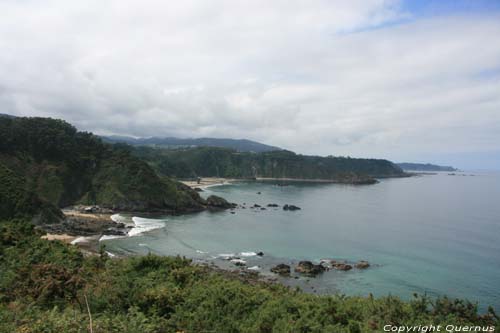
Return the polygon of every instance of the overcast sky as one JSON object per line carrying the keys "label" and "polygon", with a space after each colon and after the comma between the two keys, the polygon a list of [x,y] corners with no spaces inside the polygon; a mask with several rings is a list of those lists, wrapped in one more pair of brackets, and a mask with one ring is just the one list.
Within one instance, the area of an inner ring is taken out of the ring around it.
{"label": "overcast sky", "polygon": [[396,161],[427,161],[454,165],[463,168],[500,168],[500,1],[464,0],[455,1],[311,0],[194,1],[106,0],[68,1],[0,0],[0,112],[23,116],[47,116],[65,119],[80,129],[97,133],[142,136],[214,137],[247,138],[307,154],[386,158]]}

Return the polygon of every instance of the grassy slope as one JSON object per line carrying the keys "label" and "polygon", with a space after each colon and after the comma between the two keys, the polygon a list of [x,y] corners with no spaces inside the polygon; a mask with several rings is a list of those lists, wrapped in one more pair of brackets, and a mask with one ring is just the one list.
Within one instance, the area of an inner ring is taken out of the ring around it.
{"label": "grassy slope", "polygon": [[407,303],[394,297],[374,298],[335,296],[318,296],[291,290],[279,285],[253,284],[227,277],[203,267],[193,266],[185,259],[152,255],[115,260],[110,260],[104,255],[84,258],[75,246],[41,240],[27,223],[17,221],[0,223],[0,332],[87,332],[89,322],[85,296],[92,314],[94,332],[238,332],[380,332],[385,324],[402,325],[498,325],[498,317],[492,312],[479,316],[474,305],[464,301],[443,298],[433,301],[425,297],[418,297]]}

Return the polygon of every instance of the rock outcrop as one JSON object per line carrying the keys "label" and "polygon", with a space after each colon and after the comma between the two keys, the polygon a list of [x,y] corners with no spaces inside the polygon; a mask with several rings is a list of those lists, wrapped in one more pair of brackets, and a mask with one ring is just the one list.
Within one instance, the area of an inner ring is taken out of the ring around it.
{"label": "rock outcrop", "polygon": [[345,271],[351,270],[352,268],[352,266],[344,262],[340,262],[332,261],[332,267],[333,267],[338,270]]}
{"label": "rock outcrop", "polygon": [[295,268],[295,272],[311,276],[315,276],[325,271],[325,268],[321,265],[316,265],[309,261],[300,261],[296,267]]}
{"label": "rock outcrop", "polygon": [[238,205],[229,202],[223,198],[215,195],[210,195],[206,200],[206,204],[209,209],[225,209],[234,208]]}
{"label": "rock outcrop", "polygon": [[297,206],[293,205],[286,204],[283,206],[283,210],[288,211],[292,211],[301,210],[301,208]]}
{"label": "rock outcrop", "polygon": [[362,260],[355,264],[355,266],[357,269],[365,269],[369,267],[370,267],[370,265],[368,261]]}
{"label": "rock outcrop", "polygon": [[289,265],[283,264],[279,264],[272,268],[271,267],[271,272],[278,274],[282,276],[289,276],[291,271],[291,269]]}

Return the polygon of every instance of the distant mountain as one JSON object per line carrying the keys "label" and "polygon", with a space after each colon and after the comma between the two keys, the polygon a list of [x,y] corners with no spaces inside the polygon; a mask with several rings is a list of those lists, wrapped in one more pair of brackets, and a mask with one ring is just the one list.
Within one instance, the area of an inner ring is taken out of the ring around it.
{"label": "distant mountain", "polygon": [[185,139],[172,137],[167,137],[163,138],[159,137],[143,138],[136,138],[124,136],[103,136],[102,138],[105,142],[114,143],[126,143],[135,146],[158,146],[164,148],[170,148],[203,147],[216,147],[233,149],[240,152],[264,152],[282,150],[281,148],[264,144],[257,142],[245,139],[210,138],[189,138]]}
{"label": "distant mountain", "polygon": [[15,116],[7,114],[1,113],[0,112],[0,117],[11,118],[16,118]]}
{"label": "distant mountain", "polygon": [[457,171],[459,170],[451,166],[444,166],[436,165],[428,163],[424,164],[425,163],[400,163],[396,164],[403,170],[422,171]]}

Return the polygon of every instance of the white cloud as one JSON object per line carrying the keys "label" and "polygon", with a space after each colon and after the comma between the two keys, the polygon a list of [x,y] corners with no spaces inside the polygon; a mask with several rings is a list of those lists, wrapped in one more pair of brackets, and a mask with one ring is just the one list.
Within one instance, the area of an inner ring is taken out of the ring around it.
{"label": "white cloud", "polygon": [[396,158],[403,156],[417,157],[429,152],[466,152],[495,150],[500,138],[500,14],[487,14],[411,19],[410,13],[401,12],[397,1],[122,1],[94,1],[76,2],[56,0],[52,1],[0,1],[0,12],[4,14],[0,23],[0,112],[16,114],[61,117],[83,129],[99,132],[137,135],[202,136],[251,138],[305,153],[334,154]]}

